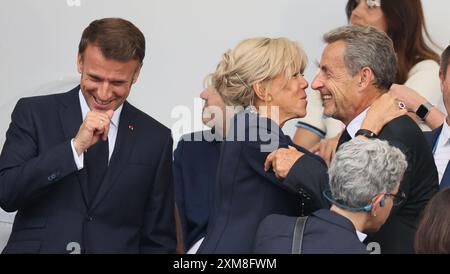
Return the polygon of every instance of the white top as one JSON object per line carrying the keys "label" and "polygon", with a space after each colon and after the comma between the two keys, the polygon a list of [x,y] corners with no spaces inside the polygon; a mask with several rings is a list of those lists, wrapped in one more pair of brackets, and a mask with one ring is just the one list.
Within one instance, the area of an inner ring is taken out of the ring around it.
{"label": "white top", "polygon": [[449,161],[450,155],[450,127],[446,121],[443,125],[443,126],[442,130],[435,148],[434,157],[439,177],[439,183],[441,183],[441,181]]}
{"label": "white top", "polygon": [[[432,60],[425,60],[416,64],[410,71],[405,85],[414,90],[427,99],[432,104],[444,113],[446,112],[443,102],[442,95],[440,88],[439,69],[439,64]],[[309,93],[308,96],[307,115],[299,120],[296,127],[310,129],[308,125],[312,126],[322,131],[326,138],[334,137],[338,133],[342,131],[342,123],[336,119],[323,117],[323,109],[321,97],[319,92],[315,91],[313,93]],[[424,131],[428,131],[431,129],[423,122],[418,126]]]}
{"label": "white top", "polygon": [[[426,98],[429,102],[440,110],[444,113],[446,113],[440,86],[439,71],[439,64],[432,60],[425,60],[418,63],[412,68],[408,74],[407,80],[404,85],[414,90],[419,94]],[[424,122],[420,122],[419,127],[424,131],[430,131],[430,129]]]}
{"label": "white top", "polygon": [[[109,161],[114,150],[118,129],[120,116],[123,106],[123,104],[115,111],[111,120],[110,127],[108,134],[109,155],[108,159]],[[79,156],[74,147],[73,142],[73,138],[71,141],[71,145],[74,157],[75,162],[79,171],[84,167],[84,153]],[[80,89],[79,94],[79,100],[81,108],[83,122],[87,115],[90,110],[88,105]]]}

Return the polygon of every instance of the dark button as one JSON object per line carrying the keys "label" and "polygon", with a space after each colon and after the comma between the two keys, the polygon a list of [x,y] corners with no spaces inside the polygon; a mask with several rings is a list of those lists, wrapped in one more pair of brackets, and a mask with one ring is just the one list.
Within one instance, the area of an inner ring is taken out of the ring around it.
{"label": "dark button", "polygon": [[87,217],[86,215],[86,219],[90,222],[91,221],[93,221],[93,217],[88,215]]}

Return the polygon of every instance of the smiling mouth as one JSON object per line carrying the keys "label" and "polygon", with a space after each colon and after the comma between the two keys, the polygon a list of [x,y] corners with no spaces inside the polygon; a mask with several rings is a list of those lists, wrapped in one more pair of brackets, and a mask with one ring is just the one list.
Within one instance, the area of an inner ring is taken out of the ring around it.
{"label": "smiling mouth", "polygon": [[110,104],[113,100],[103,101],[99,100],[94,96],[92,96],[96,104],[100,105],[101,106],[106,106]]}
{"label": "smiling mouth", "polygon": [[99,100],[94,96],[92,96],[94,103],[94,108],[100,111],[106,111],[110,109],[112,105],[113,99],[112,100],[104,101]]}

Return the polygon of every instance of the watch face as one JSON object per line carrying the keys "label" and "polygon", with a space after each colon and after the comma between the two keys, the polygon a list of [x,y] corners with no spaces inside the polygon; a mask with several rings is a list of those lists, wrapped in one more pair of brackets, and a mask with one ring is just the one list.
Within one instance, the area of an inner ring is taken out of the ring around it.
{"label": "watch face", "polygon": [[428,112],[429,111],[427,107],[426,108],[423,104],[417,109],[416,114],[419,118],[424,119],[426,116]]}

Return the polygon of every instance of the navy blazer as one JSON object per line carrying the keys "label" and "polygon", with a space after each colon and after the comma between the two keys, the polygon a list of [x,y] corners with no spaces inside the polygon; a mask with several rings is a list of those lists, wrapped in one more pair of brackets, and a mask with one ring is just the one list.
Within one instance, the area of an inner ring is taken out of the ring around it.
{"label": "navy blazer", "polygon": [[179,213],[182,230],[185,249],[187,250],[196,242],[201,238],[205,236],[209,214],[209,204],[210,192],[213,188],[215,180],[220,152],[221,141],[215,140],[207,141],[204,134],[210,134],[211,137],[214,134],[212,130],[207,131],[197,132],[185,135],[180,140],[174,153],[174,169],[175,197]]}
{"label": "navy blazer", "polygon": [[[440,126],[440,127],[433,130],[434,131],[426,132],[424,133],[430,146],[434,149],[437,145],[438,138],[440,135],[442,131],[443,125]],[[440,183],[440,189],[447,188],[445,187],[450,187],[450,164],[447,164],[445,171]],[[450,160],[450,156],[449,154],[449,158]]]}
{"label": "navy blazer", "polygon": [[[308,217],[303,234],[302,254],[367,254],[366,246],[360,241],[357,235],[356,230],[352,222],[346,218],[330,210],[321,209],[313,213]],[[273,214],[266,217],[260,224],[255,237],[255,241],[254,252],[258,254],[291,254],[294,230],[297,219],[298,218]]]}
{"label": "navy blazer", "polygon": [[[308,214],[313,210],[329,206],[321,197],[309,192],[309,190],[320,191],[329,187],[326,178],[326,165],[321,159],[302,148],[294,145],[288,136],[284,135],[280,128],[272,120],[261,117],[246,110],[237,114],[230,126],[230,131],[223,144],[219,160],[215,189],[213,193],[212,206],[206,236],[197,253],[251,253],[257,226],[264,217],[271,214],[281,214],[293,216]],[[264,172],[264,163],[269,152],[282,147],[286,148],[289,144],[306,154],[294,164],[300,164],[305,166],[307,171],[302,174],[291,174],[293,167],[286,180],[278,180],[272,170]]]}
{"label": "navy blazer", "polygon": [[[403,179],[400,185],[400,189],[406,194],[407,200],[399,207],[394,207],[388,219],[378,232],[370,235],[367,240],[369,242],[379,242],[382,253],[414,253],[414,241],[416,228],[419,216],[429,201],[439,190],[438,181],[438,175],[431,149],[426,140],[422,132],[414,121],[406,115],[394,119],[385,125],[379,134],[379,138],[383,140],[387,140],[390,144],[398,148],[405,154],[408,166]],[[348,141],[350,137],[348,134],[342,134],[339,144]]]}
{"label": "navy blazer", "polygon": [[11,234],[3,253],[68,253],[79,246],[82,253],[161,253],[174,252],[176,247],[172,169],[172,140],[170,130],[125,101],[121,114],[116,143],[105,178],[92,203],[87,203],[87,175],[84,168],[78,171],[74,160],[70,142],[77,132],[82,122],[82,117],[78,94],[80,86],[66,93],[28,98],[19,100],[12,114],[12,120],[6,135],[6,140],[0,158],[0,206],[7,211],[17,211]]}

